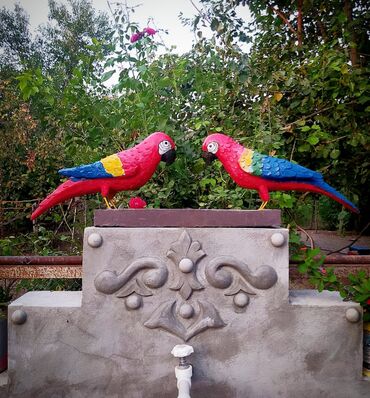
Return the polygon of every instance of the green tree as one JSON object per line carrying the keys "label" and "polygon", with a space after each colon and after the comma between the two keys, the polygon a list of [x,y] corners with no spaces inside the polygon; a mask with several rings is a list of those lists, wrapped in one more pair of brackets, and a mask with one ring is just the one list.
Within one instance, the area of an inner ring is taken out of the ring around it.
{"label": "green tree", "polygon": [[20,70],[23,64],[27,63],[30,59],[34,49],[33,48],[29,27],[29,17],[21,7],[17,4],[16,4],[13,11],[7,10],[4,6],[0,11],[0,46],[2,54],[0,60],[0,69],[3,73],[10,70]]}
{"label": "green tree", "polygon": [[111,32],[110,21],[107,15],[101,12],[96,12],[92,6],[91,0],[68,0],[67,3],[61,3],[55,0],[49,0],[49,13],[48,17],[49,21],[46,25],[41,25],[38,30],[39,34],[37,38],[43,54],[43,65],[46,70],[57,70],[61,68],[61,72],[68,80],[72,78],[73,70],[79,63],[81,57],[94,55],[88,48],[93,39],[99,42],[106,42],[110,37]]}

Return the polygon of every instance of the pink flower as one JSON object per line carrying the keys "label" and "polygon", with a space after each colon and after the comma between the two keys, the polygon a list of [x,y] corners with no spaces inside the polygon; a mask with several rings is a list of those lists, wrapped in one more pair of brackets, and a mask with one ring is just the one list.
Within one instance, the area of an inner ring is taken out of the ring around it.
{"label": "pink flower", "polygon": [[139,33],[135,33],[131,36],[130,41],[132,43],[133,43],[139,40],[143,37],[143,33],[141,32],[137,32]]}
{"label": "pink flower", "polygon": [[157,33],[158,32],[154,29],[149,27],[147,27],[142,31],[148,35],[152,36],[153,35]]}
{"label": "pink flower", "polygon": [[133,197],[135,198],[131,198],[128,205],[130,209],[136,209],[145,208],[147,204],[144,200],[139,197]]}
{"label": "pink flower", "polygon": [[321,275],[322,274],[324,275],[327,274],[327,270],[324,268],[320,268]]}
{"label": "pink flower", "polygon": [[147,27],[143,29],[143,31],[135,33],[131,36],[130,41],[132,43],[134,43],[139,40],[143,38],[146,33],[148,36],[152,36],[158,32],[154,29],[149,27]]}

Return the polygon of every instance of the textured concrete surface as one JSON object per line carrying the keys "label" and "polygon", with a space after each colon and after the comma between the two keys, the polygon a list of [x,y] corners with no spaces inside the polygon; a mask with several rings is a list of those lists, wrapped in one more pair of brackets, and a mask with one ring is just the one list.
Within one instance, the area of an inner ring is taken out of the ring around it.
{"label": "textured concrete surface", "polygon": [[[27,322],[22,325],[10,324],[8,396],[12,398],[94,397],[131,398],[154,397],[177,397],[174,367],[177,363],[170,353],[174,345],[187,341],[196,351],[191,357],[194,372],[192,397],[240,398],[311,397],[355,398],[369,396],[370,383],[362,380],[362,323],[349,323],[344,314],[348,308],[360,308],[355,303],[343,303],[337,295],[310,291],[293,292],[289,297],[287,231],[283,229],[185,228],[87,228],[85,234],[83,266],[84,273],[82,298],[80,292],[34,292],[21,297],[9,307],[10,314],[19,308],[27,312]],[[101,234],[102,244],[96,248],[86,244],[91,233]],[[280,232],[286,239],[282,246],[273,246],[270,236]]]}

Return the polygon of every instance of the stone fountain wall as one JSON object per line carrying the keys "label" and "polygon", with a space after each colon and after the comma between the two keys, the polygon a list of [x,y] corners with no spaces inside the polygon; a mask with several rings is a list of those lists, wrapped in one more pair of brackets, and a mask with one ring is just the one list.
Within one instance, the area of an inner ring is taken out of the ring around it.
{"label": "stone fountain wall", "polygon": [[289,291],[288,276],[288,230],[277,227],[279,212],[181,211],[176,212],[136,210],[130,211],[108,211],[98,214],[96,226],[85,230],[83,261],[83,292],[29,292],[11,304],[9,331],[9,398],[45,398],[60,397],[83,398],[122,397],[126,398],[177,397],[174,367],[178,362],[169,354],[174,345],[186,342],[195,348],[191,361],[194,369],[192,397],[246,398],[307,397],[352,398],[369,396],[370,384],[362,379],[362,322],[352,322],[362,310],[356,303],[342,302],[336,293],[308,291]]}

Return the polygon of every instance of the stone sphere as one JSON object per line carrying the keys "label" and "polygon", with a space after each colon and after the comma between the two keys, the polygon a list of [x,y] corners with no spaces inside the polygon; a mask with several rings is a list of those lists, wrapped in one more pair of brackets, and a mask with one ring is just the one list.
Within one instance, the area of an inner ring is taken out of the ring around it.
{"label": "stone sphere", "polygon": [[23,310],[22,310],[18,309],[20,310],[15,310],[11,316],[11,320],[13,323],[17,325],[21,325],[25,323],[27,319],[27,313]]}
{"label": "stone sphere", "polygon": [[194,309],[193,306],[187,303],[185,303],[181,305],[179,311],[180,316],[186,319],[190,318],[192,317],[194,313]]}
{"label": "stone sphere", "polygon": [[188,258],[183,258],[179,263],[179,269],[184,273],[188,273],[192,271],[194,267],[194,264],[192,260]]}
{"label": "stone sphere", "polygon": [[357,323],[361,319],[361,315],[359,311],[355,308],[348,308],[345,313],[345,314],[347,321],[351,322],[352,323]]}
{"label": "stone sphere", "polygon": [[272,235],[270,239],[273,246],[278,247],[279,247],[283,246],[285,242],[285,238],[283,234],[277,232]]}
{"label": "stone sphere", "polygon": [[131,310],[135,310],[139,308],[142,304],[142,297],[136,294],[132,294],[126,298],[125,303],[126,307]]}
{"label": "stone sphere", "polygon": [[247,306],[249,302],[249,297],[246,293],[242,292],[239,292],[239,293],[235,295],[233,300],[235,305],[238,307],[242,308]]}
{"label": "stone sphere", "polygon": [[101,246],[103,242],[103,240],[102,236],[98,233],[93,233],[89,235],[87,241],[89,246],[94,247],[92,248],[97,248]]}

